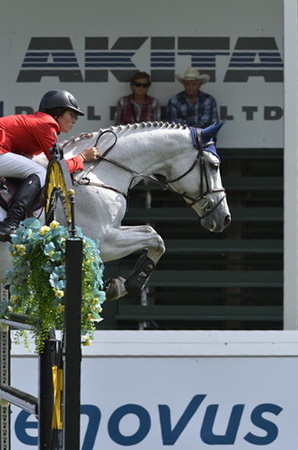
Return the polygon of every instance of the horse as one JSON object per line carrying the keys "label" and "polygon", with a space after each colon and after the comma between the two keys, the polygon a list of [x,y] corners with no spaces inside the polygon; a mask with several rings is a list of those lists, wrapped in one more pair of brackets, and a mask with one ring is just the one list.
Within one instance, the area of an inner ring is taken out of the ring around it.
{"label": "horse", "polygon": [[85,164],[85,170],[72,176],[75,189],[75,211],[76,223],[89,238],[99,240],[101,257],[104,263],[121,259],[135,252],[142,251],[127,280],[120,276],[106,282],[106,300],[114,300],[122,297],[129,293],[134,295],[140,293],[146,285],[159,260],[166,250],[162,237],[149,225],[123,226],[122,221],[126,212],[129,193],[132,188],[143,179],[148,179],[158,184],[164,189],[169,189],[185,200],[197,215],[202,226],[212,232],[221,233],[230,223],[231,217],[220,175],[220,159],[212,139],[222,126],[224,122],[202,129],[164,122],[146,122],[142,123],[114,126],[91,133],[83,133],[62,143],[65,159],[76,155],[89,146],[96,146],[101,154],[95,162]]}

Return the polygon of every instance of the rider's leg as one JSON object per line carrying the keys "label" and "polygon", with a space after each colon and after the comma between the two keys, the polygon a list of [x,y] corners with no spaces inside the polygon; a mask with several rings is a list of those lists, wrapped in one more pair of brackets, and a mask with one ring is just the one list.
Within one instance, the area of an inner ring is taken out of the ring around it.
{"label": "rider's leg", "polygon": [[34,174],[38,176],[40,180],[41,186],[44,186],[46,177],[46,169],[40,164],[28,158],[18,154],[7,152],[9,153],[0,154],[0,177],[7,177],[21,179],[26,179],[29,175]]}
{"label": "rider's leg", "polygon": [[18,191],[12,204],[7,213],[7,217],[0,223],[0,240],[7,240],[7,235],[14,233],[19,224],[26,216],[27,211],[31,207],[36,196],[39,192],[41,188],[41,184],[39,179],[37,175],[33,174],[27,177],[22,183]]}
{"label": "rider's leg", "polygon": [[15,231],[19,224],[26,216],[27,211],[31,207],[36,196],[45,182],[46,171],[43,167],[33,161],[21,156],[10,153],[0,154],[0,176],[20,178],[24,180],[20,187],[18,192],[10,208],[7,213],[7,217],[0,223],[0,240],[8,240],[10,235]]}

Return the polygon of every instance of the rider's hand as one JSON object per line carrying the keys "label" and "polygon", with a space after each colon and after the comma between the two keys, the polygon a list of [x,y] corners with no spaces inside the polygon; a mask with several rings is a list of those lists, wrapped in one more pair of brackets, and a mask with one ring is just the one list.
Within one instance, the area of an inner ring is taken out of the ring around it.
{"label": "rider's hand", "polygon": [[81,152],[81,154],[86,162],[89,162],[94,161],[98,158],[100,154],[97,148],[95,147],[90,147]]}

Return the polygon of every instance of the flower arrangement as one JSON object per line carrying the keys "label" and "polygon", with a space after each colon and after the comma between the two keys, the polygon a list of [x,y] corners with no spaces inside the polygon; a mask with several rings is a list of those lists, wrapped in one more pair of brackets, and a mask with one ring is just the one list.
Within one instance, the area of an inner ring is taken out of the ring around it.
{"label": "flower arrangement", "polygon": [[[10,286],[10,298],[4,314],[9,316],[9,312],[25,314],[32,325],[35,342],[36,352],[40,354],[43,350],[44,341],[47,337],[51,328],[64,329],[64,311],[65,307],[64,296],[66,283],[65,274],[65,257],[66,241],[69,236],[67,228],[55,221],[48,226],[42,226],[37,219],[26,219],[11,238],[10,251],[13,258],[12,268],[7,272],[7,282]],[[94,323],[102,320],[100,314],[102,310],[101,306],[105,299],[102,280],[103,272],[103,266],[97,244],[92,240],[83,235],[81,229],[77,227],[77,236],[83,240],[81,324],[81,332],[83,339],[83,344],[90,345],[96,328]]]}

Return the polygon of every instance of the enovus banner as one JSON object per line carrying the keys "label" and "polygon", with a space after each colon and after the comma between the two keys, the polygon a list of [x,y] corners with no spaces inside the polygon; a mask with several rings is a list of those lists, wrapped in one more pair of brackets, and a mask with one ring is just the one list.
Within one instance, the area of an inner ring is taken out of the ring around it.
{"label": "enovus banner", "polygon": [[[162,332],[140,331],[106,332],[96,332],[96,338],[91,347],[84,349],[82,363],[81,420],[81,450],[119,449],[126,448],[146,450],[171,448],[177,450],[209,449],[216,450],[244,450],[260,448],[271,450],[296,450],[298,443],[298,395],[296,387],[298,374],[298,340],[296,332],[205,332],[196,331]],[[35,417],[26,412],[14,407],[12,411],[12,449],[37,449],[37,422]],[[15,347],[12,369],[12,379],[15,386],[35,395],[37,388],[37,359],[34,355],[28,356],[25,350],[21,352]]]}

